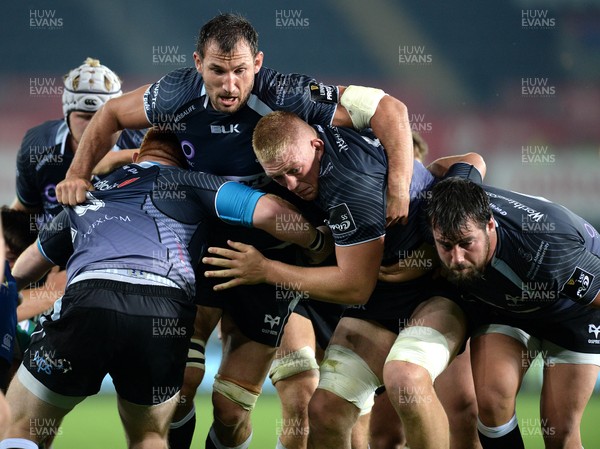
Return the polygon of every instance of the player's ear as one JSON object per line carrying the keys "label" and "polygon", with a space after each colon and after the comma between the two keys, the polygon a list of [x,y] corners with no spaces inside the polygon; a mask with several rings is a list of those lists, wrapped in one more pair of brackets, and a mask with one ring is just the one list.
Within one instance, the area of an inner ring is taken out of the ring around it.
{"label": "player's ear", "polygon": [[203,68],[202,59],[198,53],[199,52],[194,51],[193,54],[194,63],[197,71],[201,74]]}
{"label": "player's ear", "polygon": [[324,149],[324,141],[319,138],[314,138],[311,140],[311,144],[315,151],[319,153],[319,152],[322,153]]}
{"label": "player's ear", "polygon": [[135,163],[138,161],[140,152],[139,150],[134,150],[132,154],[132,162]]}
{"label": "player's ear", "polygon": [[258,51],[254,59],[254,73],[257,74],[262,66],[264,58],[264,54],[262,51]]}
{"label": "player's ear", "polygon": [[487,224],[486,225],[486,230],[488,233],[488,234],[495,229],[495,223],[493,217],[490,217],[490,218]]}

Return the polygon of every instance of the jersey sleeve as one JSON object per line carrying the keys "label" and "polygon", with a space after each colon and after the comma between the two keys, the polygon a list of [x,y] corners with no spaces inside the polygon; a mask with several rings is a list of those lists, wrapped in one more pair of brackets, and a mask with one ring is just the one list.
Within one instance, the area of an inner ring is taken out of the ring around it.
{"label": "jersey sleeve", "polygon": [[70,220],[67,212],[63,210],[49,223],[44,226],[40,231],[37,244],[39,250],[45,258],[55,265],[61,266],[65,266],[73,252],[73,246],[71,236]]}
{"label": "jersey sleeve", "polygon": [[559,282],[561,294],[580,304],[590,304],[600,292],[600,258],[581,246],[578,248],[573,248],[573,251],[564,258],[564,268],[560,267],[558,273],[560,277]]}
{"label": "jersey sleeve", "polygon": [[444,176],[443,179],[451,177],[458,177],[469,180],[477,184],[481,185],[483,181],[481,174],[473,165],[462,162],[459,162],[452,165]]}
{"label": "jersey sleeve", "polygon": [[201,77],[193,67],[189,67],[176,70],[169,73],[148,88],[145,93],[143,99],[145,114],[150,124],[157,125],[176,121],[176,114],[180,107],[199,96],[203,86]]}
{"label": "jersey sleeve", "polygon": [[339,96],[339,91],[337,86],[320,83],[313,78],[303,74],[283,74],[267,68],[262,68],[257,76],[254,90],[258,97],[273,110],[285,110],[295,113],[307,122],[312,124],[331,125],[337,107]]}
{"label": "jersey sleeve", "polygon": [[[240,183],[228,180],[226,178],[202,172],[195,172],[179,169],[173,170],[161,170],[163,177],[159,178],[158,187],[184,189],[186,199],[188,189],[193,197],[192,201],[198,208],[203,210],[205,215],[215,217],[229,224],[238,225],[246,227],[253,227],[253,215],[258,201],[265,193],[254,189]],[[170,201],[172,207],[180,207],[174,201]]]}
{"label": "jersey sleeve", "polygon": [[257,191],[245,185],[235,182],[225,182],[219,189],[216,196],[215,205],[215,209],[217,214],[220,219],[230,224],[240,225],[246,227],[253,227],[253,214],[259,199],[266,193]]}

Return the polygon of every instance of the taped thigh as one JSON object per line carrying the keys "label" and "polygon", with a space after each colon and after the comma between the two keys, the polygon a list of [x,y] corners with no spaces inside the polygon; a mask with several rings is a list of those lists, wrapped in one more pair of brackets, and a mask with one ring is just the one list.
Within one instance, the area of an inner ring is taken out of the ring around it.
{"label": "taped thigh", "polygon": [[418,326],[412,326],[404,329],[400,332],[386,359],[386,363],[390,361],[404,361],[418,365],[426,369],[434,382],[437,377],[448,365],[450,358],[449,344],[443,334],[436,330],[430,327]]}
{"label": "taped thigh", "polygon": [[274,385],[279,381],[283,380],[300,373],[312,370],[319,369],[314,352],[309,346],[304,346],[298,350],[290,353],[280,358],[273,361],[269,374],[269,377]]}
{"label": "taped thigh", "polygon": [[362,358],[348,348],[338,345],[330,345],[325,352],[325,356],[320,369],[320,379],[318,388],[326,390],[331,392],[353,404],[361,410],[361,414],[368,413],[373,404],[374,392],[382,383],[373,372]]}
{"label": "taped thigh", "polygon": [[254,391],[241,385],[232,379],[227,378],[218,374],[217,373],[213,386],[213,391],[217,392],[238,405],[245,410],[249,411],[253,410],[261,392],[260,390]]}

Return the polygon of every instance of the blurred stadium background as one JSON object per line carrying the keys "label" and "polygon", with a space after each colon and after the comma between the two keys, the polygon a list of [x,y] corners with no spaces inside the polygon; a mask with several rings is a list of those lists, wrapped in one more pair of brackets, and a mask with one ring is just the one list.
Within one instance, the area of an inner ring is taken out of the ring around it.
{"label": "blurred stadium background", "polygon": [[[359,84],[381,87],[407,104],[413,129],[420,132],[430,145],[429,160],[448,154],[470,151],[480,152],[488,162],[488,183],[545,197],[566,205],[600,228],[600,3],[596,0],[510,0],[498,2],[411,0],[392,1],[324,0],[264,0],[252,2],[233,0],[158,2],[152,3],[139,0],[91,2],[33,0],[28,2],[4,2],[0,31],[0,204],[9,204],[14,196],[15,159],[23,134],[32,126],[61,116],[62,75],[91,55],[122,76],[125,91],[154,81],[170,70],[192,64],[196,35],[202,24],[220,12],[239,12],[251,20],[259,32],[266,65],[280,71],[309,73],[321,81],[334,84]],[[528,379],[526,389],[534,394],[539,385],[539,367]],[[217,363],[220,350],[215,342],[206,358]],[[202,385],[210,386],[211,371]]]}

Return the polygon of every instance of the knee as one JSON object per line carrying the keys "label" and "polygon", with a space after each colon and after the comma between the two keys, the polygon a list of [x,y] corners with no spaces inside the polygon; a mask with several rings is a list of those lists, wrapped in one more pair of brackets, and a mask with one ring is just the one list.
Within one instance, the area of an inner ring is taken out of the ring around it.
{"label": "knee", "polygon": [[384,368],[384,382],[389,396],[395,407],[401,415],[411,414],[413,410],[420,409],[422,404],[432,402],[434,393],[432,380],[429,372],[421,366],[413,363],[400,361],[389,361]]}
{"label": "knee", "polygon": [[309,419],[313,422],[319,422],[323,420],[328,416],[330,416],[332,409],[336,407],[336,402],[342,398],[337,398],[333,395],[323,390],[317,389],[309,401],[308,408]]}
{"label": "knee", "polygon": [[276,388],[281,401],[282,407],[290,414],[296,416],[303,416],[307,414],[308,405],[316,389],[318,382],[318,375],[314,370],[296,375],[291,378],[281,380],[276,384]]}
{"label": "knee", "polygon": [[359,413],[359,409],[349,402],[333,393],[325,390],[317,389],[309,402],[308,413],[311,433],[316,433],[323,432],[327,434],[331,434],[336,433],[336,430],[343,429],[348,429],[352,427],[357,418]]}
{"label": "knee", "polygon": [[479,417],[485,425],[498,425],[502,424],[514,414],[515,408],[516,393],[510,389],[506,388],[502,385],[497,383],[489,383],[482,389],[478,389],[476,399]]}
{"label": "knee", "polygon": [[451,423],[451,425],[455,427],[463,423],[472,423],[476,422],[478,415],[478,410],[477,399],[473,391],[466,391],[458,386],[458,389],[451,392],[440,393],[441,402]]}

